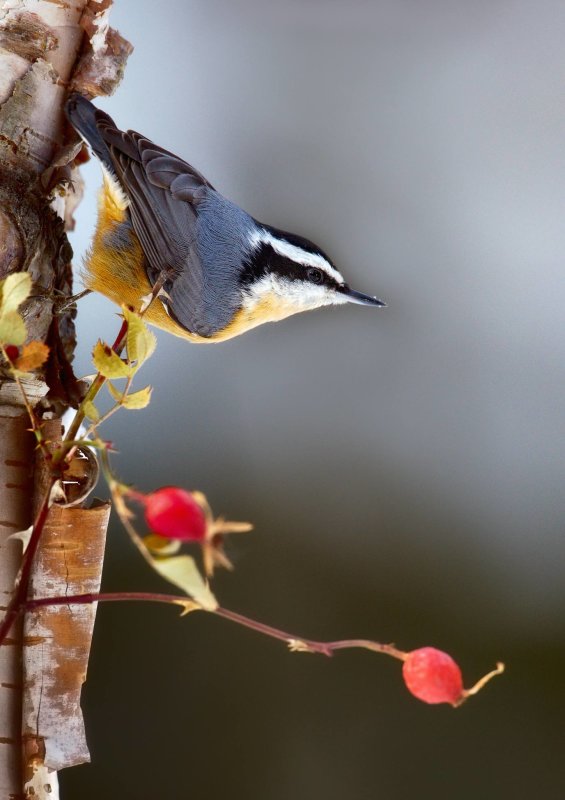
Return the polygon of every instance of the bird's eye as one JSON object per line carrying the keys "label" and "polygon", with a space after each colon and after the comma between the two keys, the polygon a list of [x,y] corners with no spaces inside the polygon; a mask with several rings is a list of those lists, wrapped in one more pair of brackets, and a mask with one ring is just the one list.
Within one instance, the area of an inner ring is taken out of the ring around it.
{"label": "bird's eye", "polygon": [[309,281],[315,284],[322,284],[324,276],[321,270],[314,268],[308,268],[307,274]]}

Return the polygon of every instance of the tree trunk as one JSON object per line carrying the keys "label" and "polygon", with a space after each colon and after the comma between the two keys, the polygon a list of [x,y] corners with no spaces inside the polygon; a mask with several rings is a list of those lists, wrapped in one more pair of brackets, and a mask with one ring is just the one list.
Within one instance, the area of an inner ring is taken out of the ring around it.
{"label": "tree trunk", "polygon": [[[16,540],[8,540],[9,535],[28,527],[31,522],[31,507],[29,501],[32,488],[32,468],[34,453],[34,441],[28,430],[29,422],[26,415],[15,411],[11,416],[5,407],[0,409],[0,447],[2,451],[0,466],[0,587],[3,609],[12,594],[21,556],[21,544]],[[7,641],[0,651],[0,798],[20,797],[22,790],[22,776],[20,744],[22,678],[21,671],[21,624],[13,628]]]}
{"label": "tree trunk", "polygon": [[[60,433],[59,418],[66,407],[77,402],[81,391],[70,366],[75,346],[73,312],[54,316],[54,302],[72,294],[71,250],[65,232],[72,224],[72,211],[79,198],[80,178],[72,163],[82,145],[64,118],[63,107],[69,88],[92,97],[114,91],[132,47],[107,25],[112,0],[61,0],[0,0],[0,279],[17,270],[31,273],[34,290],[22,310],[30,339],[48,343],[51,355],[43,373],[25,383],[26,392],[39,418],[50,427],[50,438],[56,443]],[[62,607],[59,614],[50,609],[26,614],[24,647],[20,627],[14,626],[0,653],[0,800],[22,796],[57,798],[56,770],[88,759],[78,700],[87,665],[95,608],[77,611]],[[0,373],[0,588],[4,609],[13,591],[21,559],[22,544],[8,536],[31,525],[34,499],[40,495],[46,482],[42,463],[35,469],[35,443],[18,388],[7,375]],[[92,508],[52,506],[34,564],[31,585],[31,594],[96,591],[100,580],[108,507],[100,503]],[[92,460],[85,466],[92,483]]]}

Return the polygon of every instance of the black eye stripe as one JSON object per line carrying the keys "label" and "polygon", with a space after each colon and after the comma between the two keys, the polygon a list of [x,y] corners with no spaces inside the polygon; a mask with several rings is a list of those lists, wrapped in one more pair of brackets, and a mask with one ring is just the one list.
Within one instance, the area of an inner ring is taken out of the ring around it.
{"label": "black eye stripe", "polygon": [[240,282],[244,285],[248,285],[268,274],[280,277],[293,282],[297,281],[317,285],[324,285],[338,288],[338,283],[321,268],[309,266],[308,264],[298,262],[277,252],[269,243],[263,242],[248,255],[248,260],[244,263],[240,278]]}

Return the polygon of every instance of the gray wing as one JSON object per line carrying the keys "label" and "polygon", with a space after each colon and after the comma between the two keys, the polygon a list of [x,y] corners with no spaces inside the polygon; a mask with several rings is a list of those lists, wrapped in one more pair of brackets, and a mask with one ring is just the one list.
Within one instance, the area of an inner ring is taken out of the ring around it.
{"label": "gray wing", "polygon": [[164,270],[170,275],[163,287],[172,300],[163,303],[176,321],[188,331],[204,334],[205,321],[202,317],[201,303],[205,279],[203,267],[198,253],[196,234],[198,205],[205,199],[209,191],[214,192],[212,185],[193,167],[134,131],[123,132],[118,130],[107,116],[100,115],[97,127],[108,149],[117,178],[130,201],[129,211],[134,229],[147,259],[147,275],[152,286]]}

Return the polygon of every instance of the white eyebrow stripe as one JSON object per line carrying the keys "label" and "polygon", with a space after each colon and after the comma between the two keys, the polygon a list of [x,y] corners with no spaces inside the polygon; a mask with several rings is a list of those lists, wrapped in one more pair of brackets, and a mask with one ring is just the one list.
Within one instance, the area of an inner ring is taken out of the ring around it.
{"label": "white eyebrow stripe", "polygon": [[340,284],[344,282],[344,278],[322,255],[307,251],[298,246],[285,241],[274,236],[266,230],[262,229],[257,229],[252,231],[249,238],[249,243],[254,250],[262,243],[268,244],[279,254],[303,265],[318,268],[322,270]]}

